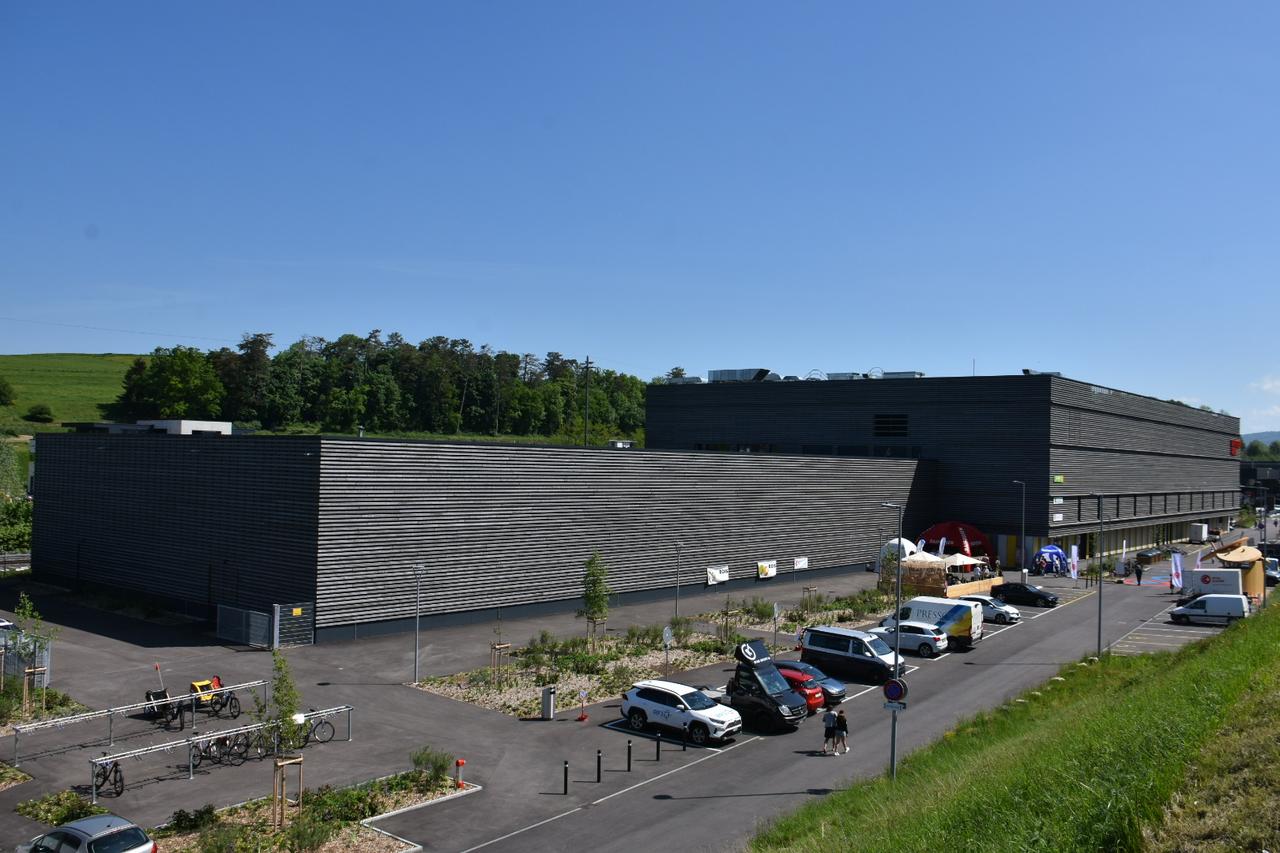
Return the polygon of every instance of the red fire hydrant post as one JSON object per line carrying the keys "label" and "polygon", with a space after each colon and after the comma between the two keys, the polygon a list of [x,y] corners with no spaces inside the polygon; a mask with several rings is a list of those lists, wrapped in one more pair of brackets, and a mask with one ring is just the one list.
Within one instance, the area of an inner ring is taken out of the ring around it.
{"label": "red fire hydrant post", "polygon": [[455,761],[455,786],[459,789],[463,788],[465,783],[462,778],[462,769],[466,763],[466,760],[460,758]]}

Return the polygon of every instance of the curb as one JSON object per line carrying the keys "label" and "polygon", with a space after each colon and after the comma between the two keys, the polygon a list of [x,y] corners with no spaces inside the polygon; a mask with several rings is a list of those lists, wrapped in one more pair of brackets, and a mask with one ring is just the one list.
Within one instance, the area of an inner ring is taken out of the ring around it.
{"label": "curb", "polygon": [[391,811],[360,821],[360,825],[403,844],[407,846],[399,853],[420,853],[423,849],[421,845],[412,842],[389,831],[372,825],[377,821],[413,811],[478,792],[483,790],[483,786],[465,781],[463,789],[435,799]]}

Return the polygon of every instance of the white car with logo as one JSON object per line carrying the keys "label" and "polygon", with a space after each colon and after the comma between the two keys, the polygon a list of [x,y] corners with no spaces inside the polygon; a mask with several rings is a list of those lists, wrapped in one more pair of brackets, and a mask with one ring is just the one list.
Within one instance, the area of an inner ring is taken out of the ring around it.
{"label": "white car with logo", "polygon": [[742,719],[737,711],[719,703],[698,688],[661,680],[646,680],[635,683],[622,697],[622,715],[633,730],[642,731],[649,726],[658,726],[677,731],[687,730],[689,741],[696,744],[704,744],[711,740],[724,740],[741,731]]}
{"label": "white car with logo", "polygon": [[989,595],[974,594],[961,596],[961,600],[971,601],[980,604],[982,608],[984,621],[994,622],[998,624],[1009,624],[1019,622],[1021,618],[1020,611],[1015,607],[1000,601]]}

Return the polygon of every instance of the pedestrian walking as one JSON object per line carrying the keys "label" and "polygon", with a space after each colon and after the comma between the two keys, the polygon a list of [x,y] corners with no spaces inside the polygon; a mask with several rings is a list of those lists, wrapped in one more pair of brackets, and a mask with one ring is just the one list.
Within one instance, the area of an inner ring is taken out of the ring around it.
{"label": "pedestrian walking", "polygon": [[1143,569],[1141,565],[1136,565],[1134,569],[1134,573],[1137,581],[1137,586],[1142,584]]}
{"label": "pedestrian walking", "polygon": [[837,732],[837,715],[830,710],[827,710],[823,717],[824,735],[824,742],[822,752],[824,755],[828,754],[828,748],[830,748],[830,753],[835,755]]}
{"label": "pedestrian walking", "polygon": [[843,709],[837,712],[836,730],[835,754],[840,754],[840,748],[843,747],[843,752],[847,753],[849,749],[847,741],[848,731],[848,722]]}

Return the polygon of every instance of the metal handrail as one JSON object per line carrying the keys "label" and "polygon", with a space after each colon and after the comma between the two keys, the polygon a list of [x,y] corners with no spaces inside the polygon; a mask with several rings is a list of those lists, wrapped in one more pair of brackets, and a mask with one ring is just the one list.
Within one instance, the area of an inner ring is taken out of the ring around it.
{"label": "metal handrail", "polygon": [[[279,721],[268,721],[202,734],[195,734],[181,740],[147,746],[89,759],[90,773],[91,802],[96,804],[98,791],[96,771],[99,766],[114,763],[126,758],[140,758],[145,755],[160,752],[170,752],[176,748],[184,746],[188,749],[188,779],[194,778],[194,754],[198,744],[237,735],[278,728]],[[342,705],[326,709],[308,711],[302,715],[305,720],[321,719],[343,713],[347,713],[347,743],[352,740],[351,715],[354,709],[352,705]]]}
{"label": "metal handrail", "polygon": [[21,735],[45,729],[58,728],[104,718],[108,719],[108,745],[114,745],[114,717],[118,714],[125,714],[155,706],[182,706],[188,703],[194,703],[198,697],[229,693],[238,690],[248,690],[266,686],[269,683],[265,680],[257,680],[195,693],[182,694],[161,700],[147,701],[77,714],[14,726],[13,767],[19,766],[19,743]]}

